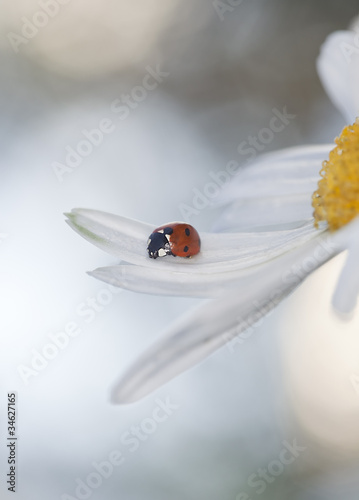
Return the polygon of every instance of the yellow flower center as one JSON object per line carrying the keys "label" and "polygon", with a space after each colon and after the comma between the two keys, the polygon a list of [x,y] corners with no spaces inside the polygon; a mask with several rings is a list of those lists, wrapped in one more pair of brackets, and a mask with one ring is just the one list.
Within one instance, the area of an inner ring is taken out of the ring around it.
{"label": "yellow flower center", "polygon": [[351,126],[345,127],[340,136],[335,139],[336,146],[329,154],[329,160],[322,163],[322,168],[320,172],[321,178],[318,183],[318,189],[313,193],[312,200],[314,211],[315,226],[318,227],[318,221],[327,221],[330,231],[335,230],[346,224],[359,214],[359,118],[357,118],[355,123]]}

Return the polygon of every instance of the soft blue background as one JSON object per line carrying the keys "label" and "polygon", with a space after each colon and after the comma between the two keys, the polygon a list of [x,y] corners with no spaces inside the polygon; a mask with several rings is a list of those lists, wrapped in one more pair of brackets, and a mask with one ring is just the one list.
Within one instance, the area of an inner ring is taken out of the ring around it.
{"label": "soft blue background", "polygon": [[[284,439],[294,438],[286,424],[287,401],[283,396],[275,328],[284,304],[232,353],[225,347],[201,364],[136,404],[116,407],[109,404],[108,394],[112,383],[137,356],[161,334],[168,324],[198,301],[119,292],[87,323],[76,311],[88,297],[95,297],[109,287],[86,275],[86,271],[115,261],[83,240],[65,225],[63,213],[77,206],[100,209],[157,224],[181,218],[180,203],[192,204],[193,188],[203,189],[211,171],[222,170],[229,160],[243,161],[236,150],[239,143],[269,124],[273,108],[286,108],[298,117],[265,148],[264,152],[293,145],[331,141],[345,123],[323,92],[314,67],[319,48],[328,33],[345,28],[356,13],[356,1],[348,1],[338,9],[338,1],[323,1],[245,0],[221,21],[210,2],[186,0],[168,25],[150,57],[139,66],[123,68],[82,80],[44,69],[37,61],[3,47],[0,79],[1,129],[0,233],[8,235],[0,243],[1,365],[0,436],[6,431],[6,392],[18,391],[18,500],[60,499],[63,493],[74,495],[77,478],[85,479],[93,470],[92,461],[101,462],[115,449],[124,452],[125,462],[92,493],[91,500],[234,499],[241,492],[247,492],[251,498],[313,500],[358,498],[350,470],[344,487],[328,487],[326,474],[314,478],[314,487],[289,467],[260,496],[246,483],[249,476],[278,456]],[[116,129],[60,184],[50,165],[63,159],[66,145],[75,146],[82,137],[81,130],[97,127],[102,118],[112,118]],[[70,320],[77,323],[82,332],[25,386],[18,373],[19,364],[30,365],[32,349],[41,350],[49,341],[49,334],[62,331]],[[157,60],[170,75],[122,122],[110,110],[111,101],[141,82],[148,64],[154,66]],[[121,441],[124,432],[151,416],[157,400],[168,398],[180,407],[132,454]],[[217,212],[207,208],[191,221],[199,230],[209,230]],[[1,471],[5,471],[5,440],[0,441]],[[3,472],[0,481],[1,496],[7,497]],[[206,22],[196,22],[202,15]]]}

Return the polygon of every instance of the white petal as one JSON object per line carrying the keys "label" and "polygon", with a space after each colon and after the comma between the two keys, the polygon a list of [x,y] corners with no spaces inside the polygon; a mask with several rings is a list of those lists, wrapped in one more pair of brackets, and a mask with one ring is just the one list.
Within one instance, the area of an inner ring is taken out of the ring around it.
{"label": "white petal", "polygon": [[228,231],[269,230],[287,227],[298,227],[312,217],[311,197],[316,188],[322,163],[327,157],[333,146],[329,144],[291,148],[263,156],[238,173],[224,190],[220,200],[223,203],[230,203],[213,226],[215,231]]}
{"label": "white petal", "polygon": [[218,299],[206,303],[181,319],[169,329],[165,337],[159,341],[138,359],[115,385],[112,392],[112,402],[117,403],[127,403],[132,402],[146,395],[167,381],[196,364],[228,341],[233,341],[233,335],[237,335],[256,322],[286,296],[309,274],[316,268],[342,250],[343,239],[339,231],[330,237],[318,236],[300,248],[266,265],[266,272],[260,271],[243,279],[234,290]]}
{"label": "white petal", "polygon": [[312,217],[313,212],[313,208],[311,204],[311,197],[315,187],[310,194],[284,197],[275,197],[250,200],[239,200],[232,203],[229,207],[224,210],[213,226],[213,230],[217,232],[242,231],[267,231],[290,228],[294,228],[309,224],[313,225],[314,221]]}
{"label": "white petal", "polygon": [[[268,262],[303,244],[313,238],[317,237],[320,231],[314,229],[313,223],[305,227],[295,230],[269,233],[229,235],[243,240],[243,245],[236,248],[236,254],[227,260],[220,260],[204,266],[196,265],[190,267],[177,266],[176,272],[159,266],[149,268],[141,266],[125,265],[110,266],[97,269],[89,273],[91,276],[113,285],[136,292],[165,295],[186,296],[208,298],[217,297],[230,288],[234,287],[248,275],[258,272],[260,266],[265,271]],[[225,254],[224,242],[219,241],[223,248],[219,251]],[[243,237],[247,237],[246,242]]]}
{"label": "white petal", "polygon": [[211,298],[220,295],[230,284],[237,279],[237,273],[230,272],[214,274],[184,273],[156,269],[130,265],[120,265],[99,268],[87,274],[102,281],[121,288],[135,292],[150,294],[178,296],[187,296],[201,298]]}
{"label": "white petal", "polygon": [[[142,264],[146,257],[147,240],[153,229],[153,226],[134,220],[104,212],[95,210],[78,208],[73,210],[69,213],[65,214],[68,218],[67,223],[80,235],[101,249],[126,261]],[[137,256],[141,256],[139,263]]]}
{"label": "white petal", "polygon": [[332,302],[335,309],[341,314],[348,315],[352,312],[356,305],[359,292],[359,217],[347,226],[348,236],[347,242],[348,250],[347,258],[343,269],[339,278]]}
{"label": "white petal", "polygon": [[353,123],[359,114],[359,39],[357,34],[351,31],[338,31],[330,35],[322,46],[320,54],[317,60],[317,70],[323,86],[333,103],[343,115],[348,123]]}
{"label": "white petal", "polygon": [[321,168],[322,161],[327,159],[329,152],[333,147],[332,143],[323,145],[313,145],[289,148],[263,155],[243,168],[231,181],[223,190],[219,200],[226,203],[241,198],[252,198],[276,196],[287,196],[290,194],[305,194],[309,192],[313,192],[320,177],[319,172]]}
{"label": "white petal", "polygon": [[171,256],[155,259],[150,259],[146,251],[148,236],[154,228],[150,225],[115,215],[86,209],[74,209],[69,216],[68,224],[77,232],[86,239],[102,249],[129,263],[151,268],[157,271],[161,270],[185,273],[202,272],[219,272],[231,270],[235,267],[239,268],[246,267],[263,262],[280,254],[298,245],[314,236],[316,232],[311,221],[299,229],[264,233],[233,233],[227,234],[201,233],[201,253],[189,259]]}

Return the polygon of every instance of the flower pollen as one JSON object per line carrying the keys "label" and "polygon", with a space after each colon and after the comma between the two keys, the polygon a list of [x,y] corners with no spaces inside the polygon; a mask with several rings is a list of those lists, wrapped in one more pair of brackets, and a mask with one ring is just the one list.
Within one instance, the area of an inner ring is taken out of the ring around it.
{"label": "flower pollen", "polygon": [[329,160],[322,162],[322,168],[320,172],[321,178],[318,183],[318,189],[313,193],[312,200],[314,222],[316,228],[319,221],[327,221],[329,229],[333,231],[343,226],[352,220],[355,216],[359,214],[359,119],[358,117],[353,125],[345,127],[339,137],[335,138],[336,147],[329,154]]}

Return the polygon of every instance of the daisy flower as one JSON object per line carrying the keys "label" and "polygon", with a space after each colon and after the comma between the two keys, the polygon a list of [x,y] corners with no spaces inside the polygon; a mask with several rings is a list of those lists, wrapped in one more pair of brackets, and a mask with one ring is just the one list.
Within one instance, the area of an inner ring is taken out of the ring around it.
{"label": "daisy flower", "polygon": [[[201,252],[190,259],[172,258],[150,259],[146,251],[148,237],[154,229],[153,225],[90,209],[74,209],[68,215],[68,224],[85,239],[121,260],[120,264],[96,269],[89,274],[103,281],[125,289],[144,293],[199,297],[206,300],[170,326],[159,341],[145,352],[127,371],[113,387],[111,400],[115,403],[128,403],[138,400],[172,378],[191,367],[228,342],[235,342],[239,335],[268,313],[285,298],[312,272],[339,253],[348,250],[347,260],[340,277],[333,298],[333,305],[341,313],[350,313],[355,306],[359,287],[359,269],[357,256],[359,244],[359,172],[359,120],[347,127],[335,141],[337,145],[320,145],[291,148],[264,156],[239,173],[224,190],[222,198],[228,204],[216,224],[214,233],[201,233]],[[356,44],[355,32],[332,34],[324,45],[318,60],[318,71],[331,98],[349,119],[357,110],[355,96],[359,96],[355,86],[352,95],[344,89],[349,73],[358,81],[359,67],[358,58],[347,59],[340,50],[342,42]]]}

